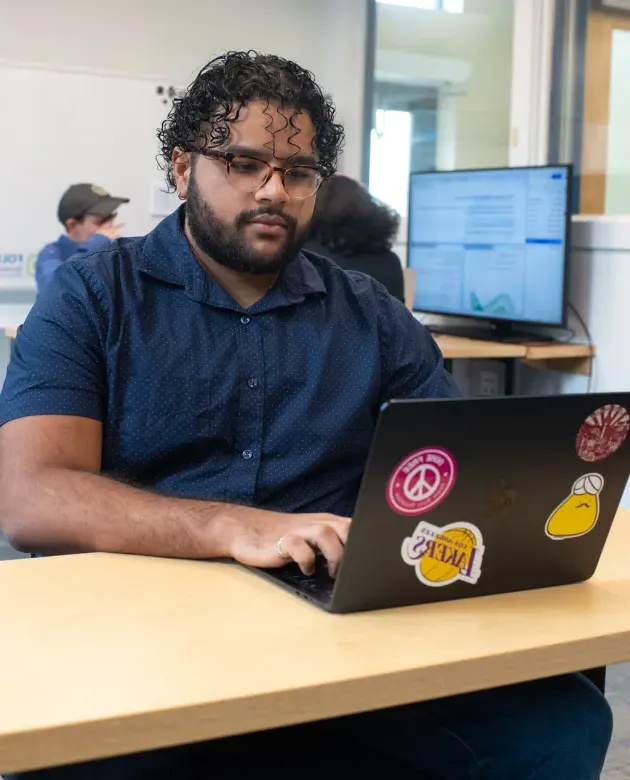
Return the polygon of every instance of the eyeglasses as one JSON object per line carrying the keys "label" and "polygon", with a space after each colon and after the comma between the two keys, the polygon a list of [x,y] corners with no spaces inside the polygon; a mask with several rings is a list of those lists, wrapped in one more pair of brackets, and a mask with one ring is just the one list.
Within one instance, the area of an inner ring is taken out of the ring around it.
{"label": "eyeglasses", "polygon": [[316,194],[323,181],[324,177],[320,170],[313,166],[297,165],[286,168],[275,167],[260,159],[253,157],[210,149],[203,149],[199,153],[206,157],[223,161],[226,165],[230,182],[238,189],[243,192],[254,192],[260,189],[268,183],[275,172],[280,174],[284,188],[291,199],[299,200],[309,198]]}

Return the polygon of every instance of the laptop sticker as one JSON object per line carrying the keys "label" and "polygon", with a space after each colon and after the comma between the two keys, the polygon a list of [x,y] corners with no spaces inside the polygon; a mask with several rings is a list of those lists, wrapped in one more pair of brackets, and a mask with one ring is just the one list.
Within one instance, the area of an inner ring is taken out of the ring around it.
{"label": "laptop sticker", "polygon": [[420,582],[430,587],[442,587],[458,581],[476,584],[480,576],[484,550],[481,532],[476,526],[464,522],[453,524],[440,528],[422,520],[415,530],[413,536],[405,539],[402,546],[402,557],[404,562],[413,567]]}
{"label": "laptop sticker", "polygon": [[595,462],[603,460],[616,452],[624,442],[630,428],[630,415],[624,407],[616,404],[609,404],[598,409],[591,414],[580,427],[576,441],[576,450],[579,457],[583,460],[589,462]]}
{"label": "laptop sticker", "polygon": [[399,515],[416,516],[431,511],[445,500],[454,486],[457,473],[457,464],[452,454],[442,447],[426,447],[411,454],[398,464],[388,480],[386,497],[390,508]]}
{"label": "laptop sticker", "polygon": [[597,473],[590,473],[582,476],[574,483],[571,493],[554,511],[547,520],[545,531],[548,537],[555,540],[559,540],[578,537],[587,533],[593,529],[599,517],[599,497],[604,485],[604,477]]}

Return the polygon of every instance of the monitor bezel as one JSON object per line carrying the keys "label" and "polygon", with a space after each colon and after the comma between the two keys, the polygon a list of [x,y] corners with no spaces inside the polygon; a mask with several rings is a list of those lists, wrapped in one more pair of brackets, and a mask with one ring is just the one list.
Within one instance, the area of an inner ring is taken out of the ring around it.
{"label": "monitor bezel", "polygon": [[505,325],[520,326],[535,326],[553,328],[565,328],[567,321],[569,265],[572,211],[573,175],[573,165],[569,163],[554,164],[474,168],[443,171],[416,171],[411,173],[409,179],[409,185],[407,219],[407,244],[406,269],[414,270],[410,263],[410,257],[412,221],[411,219],[413,182],[415,177],[428,176],[445,176],[464,173],[492,173],[517,170],[521,171],[534,170],[538,171],[549,170],[565,170],[567,177],[565,212],[565,233],[563,267],[562,306],[561,321],[555,322],[494,317],[483,314],[453,313],[440,310],[420,309],[415,306],[415,283],[412,309],[413,313],[456,319],[472,320],[481,323],[486,322],[498,327]]}

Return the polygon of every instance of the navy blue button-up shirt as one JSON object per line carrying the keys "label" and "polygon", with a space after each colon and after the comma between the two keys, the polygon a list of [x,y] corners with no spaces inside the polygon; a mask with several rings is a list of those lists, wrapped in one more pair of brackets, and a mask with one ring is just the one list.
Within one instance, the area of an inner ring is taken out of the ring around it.
{"label": "navy blue button-up shirt", "polygon": [[78,415],[104,423],[102,470],[108,475],[174,496],[230,501],[290,512],[331,512],[351,517],[380,406],[389,399],[450,396],[458,393],[429,332],[379,284],[363,274],[343,271],[330,260],[303,251],[262,299],[245,312],[197,263],[181,228],[181,209],[144,238],[119,240],[106,249],[63,264],[36,303],[18,335],[0,402],[0,423],[31,415]]}

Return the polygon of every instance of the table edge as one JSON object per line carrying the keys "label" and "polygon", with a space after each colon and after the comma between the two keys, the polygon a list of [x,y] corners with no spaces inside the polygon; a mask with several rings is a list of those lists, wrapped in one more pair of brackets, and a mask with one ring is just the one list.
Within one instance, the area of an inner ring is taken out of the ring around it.
{"label": "table edge", "polygon": [[599,638],[580,639],[549,646],[433,666],[394,672],[283,691],[272,691],[255,697],[184,706],[112,717],[85,723],[70,723],[34,731],[0,735],[0,773],[28,771],[45,767],[121,755],[309,722],[460,694],[532,680],[630,660],[630,628]]}

